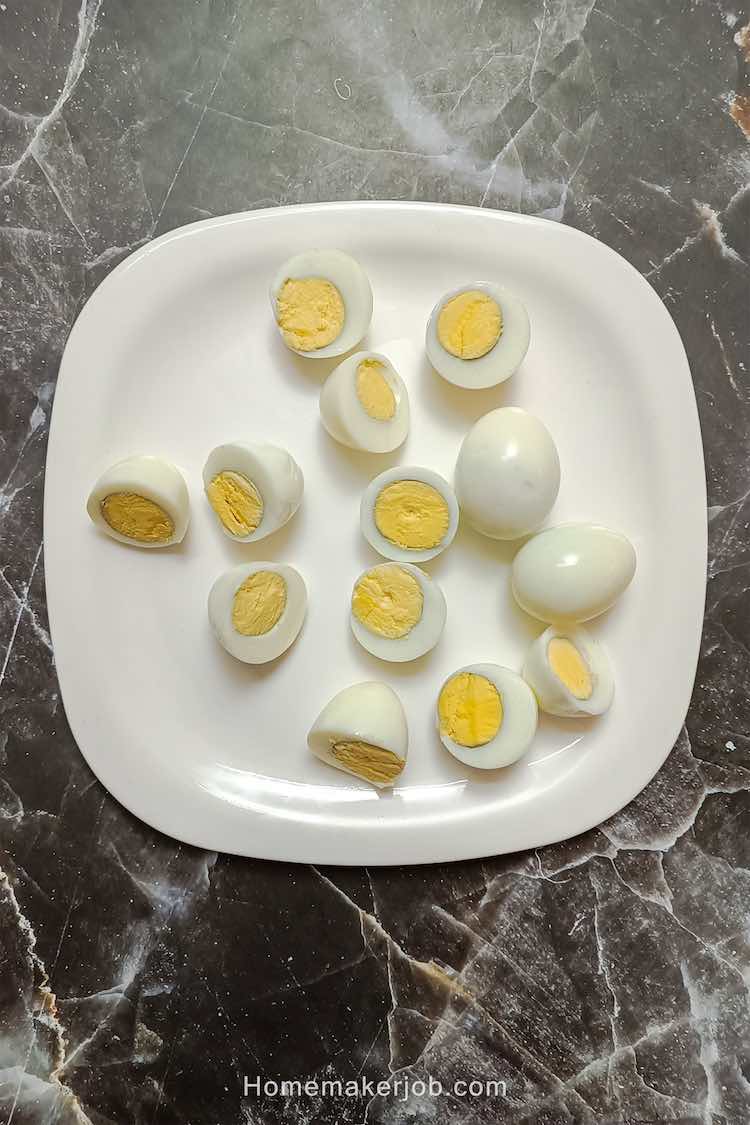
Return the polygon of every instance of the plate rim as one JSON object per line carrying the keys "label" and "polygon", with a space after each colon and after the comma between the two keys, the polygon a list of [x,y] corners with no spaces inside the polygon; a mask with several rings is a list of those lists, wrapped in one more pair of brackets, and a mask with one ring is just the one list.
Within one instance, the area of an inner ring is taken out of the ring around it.
{"label": "plate rim", "polygon": [[[121,277],[145,258],[177,240],[214,228],[273,219],[283,221],[284,216],[347,211],[369,213],[379,211],[453,213],[468,219],[554,228],[557,237],[589,243],[637,280],[645,299],[654,303],[672,338],[673,362],[681,367],[686,384],[682,409],[691,416],[692,435],[688,443],[693,452],[692,462],[702,485],[700,500],[703,511],[707,512],[705,457],[694,383],[684,344],[671,314],[651,284],[623,255],[583,230],[541,216],[441,202],[383,200],[348,200],[297,204],[238,212],[198,220],[165,232],[128,254],[99,284],[85,302],[72,325],[60,361],[50,421],[45,464],[43,515],[43,542],[46,549],[51,516],[49,460],[58,443],[55,406],[58,390],[72,365],[71,346]],[[65,672],[55,663],[63,710],[79,751],[98,780],[122,807],[153,829],[190,846],[252,858],[291,863],[333,864],[349,867],[374,866],[417,866],[433,863],[462,862],[546,846],[580,836],[626,807],[654,778],[674,748],[684,724],[694,690],[700,652],[707,588],[708,534],[707,517],[699,524],[700,540],[694,543],[695,556],[700,556],[703,574],[701,597],[696,599],[696,612],[692,623],[693,649],[679,723],[665,748],[648,761],[650,771],[644,781],[640,775],[609,800],[598,798],[601,802],[570,831],[559,830],[535,832],[536,843],[499,848],[489,840],[464,846],[440,844],[429,849],[429,854],[411,855],[405,859],[383,858],[366,834],[357,845],[358,855],[351,858],[330,847],[329,837],[341,829],[325,825],[306,859],[300,859],[300,846],[280,846],[278,836],[271,847],[261,833],[251,850],[227,848],[211,838],[215,831],[194,830],[190,820],[183,821],[178,833],[142,811],[101,766],[107,752],[98,757],[86,752],[78,723],[72,721],[65,700]],[[53,655],[57,630],[55,602],[49,596],[51,570],[44,565],[45,591]],[[247,811],[249,820],[263,815]],[[417,826],[413,834],[418,839],[422,831]]]}

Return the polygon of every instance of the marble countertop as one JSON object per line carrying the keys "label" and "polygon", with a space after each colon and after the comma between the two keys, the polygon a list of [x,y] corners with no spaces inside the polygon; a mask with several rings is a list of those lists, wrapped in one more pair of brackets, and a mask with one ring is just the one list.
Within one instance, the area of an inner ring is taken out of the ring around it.
{"label": "marble countertop", "polygon": [[[674,1121],[702,1125],[750,1121],[750,602],[749,598],[750,438],[750,9],[740,0],[367,0],[355,7],[342,0],[3,0],[0,11],[0,1123],[258,1125],[274,1122],[564,1125]],[[615,248],[649,279],[674,317],[691,360],[706,449],[710,540],[707,612],[694,700],[678,743],[658,777],[631,806],[586,836],[529,854],[413,870],[310,869],[228,858],[185,848],[145,828],[109,798],[78,754],[62,710],[45,613],[41,515],[46,437],[59,360],[71,324],[88,295],[118,261],[158,233],[204,216],[302,201],[353,197],[442,200],[544,215],[586,230]],[[460,1091],[455,1082],[489,1079],[498,1090]],[[314,1083],[275,1091],[282,1079]]]}

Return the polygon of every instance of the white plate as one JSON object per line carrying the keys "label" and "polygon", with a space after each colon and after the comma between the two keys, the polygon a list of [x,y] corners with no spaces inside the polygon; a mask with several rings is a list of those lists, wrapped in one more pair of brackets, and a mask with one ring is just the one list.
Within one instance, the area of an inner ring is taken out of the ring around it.
{"label": "white plate", "polygon": [[[78,744],[95,773],[118,800],[149,824],[192,845],[258,857],[337,864],[397,864],[464,859],[542,845],[582,832],[621,808],[647,783],[669,753],[687,710],[696,664],[705,590],[705,483],[697,413],[687,361],[674,324],[648,284],[618,254],[571,228],[516,215],[431,204],[343,203],[260,211],[202,222],[167,234],[127,258],[94,293],[74,327],[64,355],[52,417],[45,494],[45,557],[51,629],[65,710]],[[514,767],[490,774],[465,768],[443,751],[434,729],[435,691],[452,669],[490,660],[519,668],[527,642],[543,628],[515,608],[509,591],[508,564],[514,550],[463,529],[447,553],[426,566],[447,594],[448,624],[439,648],[413,665],[384,665],[354,643],[348,622],[351,581],[376,558],[358,531],[359,498],[368,480],[393,462],[427,465],[450,478],[461,437],[476,418],[499,404],[521,404],[545,420],[559,447],[563,478],[552,520],[593,519],[625,531],[639,553],[637,578],[615,608],[591,628],[608,646],[617,675],[616,700],[608,716],[593,722],[543,720],[531,753]],[[287,255],[315,246],[338,246],[360,258],[374,286],[375,314],[366,347],[401,338],[412,410],[412,432],[398,455],[356,455],[333,442],[320,424],[317,402],[321,379],[334,364],[291,356],[278,339],[267,299],[268,279]],[[440,293],[475,279],[495,279],[518,293],[530,312],[533,343],[514,379],[493,391],[462,391],[440,380],[421,357],[425,322]],[[240,665],[218,648],[208,628],[205,597],[216,575],[230,564],[265,557],[294,564],[307,580],[310,598],[307,625],[287,656],[263,669]],[[235,545],[220,532],[201,489],[201,467],[210,448],[232,439],[262,439],[288,447],[305,471],[306,490],[301,509],[285,529],[257,545]],[[377,677],[394,686],[404,702],[410,725],[410,760],[395,792],[383,794],[322,764],[306,750],[306,732],[324,704],[345,685]],[[87,519],[84,501],[94,480],[112,461],[138,452],[162,454],[184,468],[191,493],[192,524],[183,546],[158,552],[126,548],[99,533]]]}

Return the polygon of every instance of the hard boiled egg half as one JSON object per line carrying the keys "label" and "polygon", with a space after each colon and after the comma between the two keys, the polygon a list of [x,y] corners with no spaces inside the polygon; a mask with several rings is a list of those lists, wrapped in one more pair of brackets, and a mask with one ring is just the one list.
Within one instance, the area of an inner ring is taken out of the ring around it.
{"label": "hard boiled egg half", "polygon": [[222,574],[212,586],[208,600],[208,615],[211,626],[219,642],[233,656],[244,663],[261,664],[277,658],[289,648],[299,634],[306,614],[307,598],[305,583],[298,571],[291,566],[272,562],[256,562],[238,566]]}
{"label": "hard boiled egg half", "polygon": [[372,316],[372,292],[368,278],[359,263],[347,253],[333,249],[308,250],[291,258],[280,267],[271,283],[270,295],[273,312],[284,343],[293,351],[304,357],[322,358],[341,355],[355,347],[368,330]]}
{"label": "hard boiled egg half", "polygon": [[92,521],[114,539],[124,543],[146,548],[166,547],[183,541],[189,522],[189,499],[187,487],[179,470],[171,463],[161,458],[152,456],[136,456],[121,461],[104,472],[97,481],[88,497],[87,510]]}
{"label": "hard boiled egg half", "polygon": [[351,448],[376,453],[391,452],[404,442],[409,429],[409,403],[407,391],[402,379],[385,356],[375,352],[360,352],[345,359],[326,379],[320,395],[320,413],[325,428],[334,439]]}
{"label": "hard boiled egg half", "polygon": [[436,371],[449,382],[464,388],[479,389],[494,386],[509,378],[520,365],[528,349],[530,338],[529,317],[522,302],[505,289],[490,283],[474,282],[448,293],[437,303],[429,319],[426,332],[426,349],[428,357]]}
{"label": "hard boiled egg half", "polygon": [[299,507],[304,489],[304,480],[301,468],[286,450],[269,444],[250,444],[236,442],[219,446],[210,453],[203,470],[205,492],[225,534],[236,541],[248,542],[265,538],[287,523]]}
{"label": "hard boiled egg half", "polygon": [[446,599],[437,583],[417,567],[407,563],[382,563],[362,573],[355,583],[351,601],[351,627],[356,640],[371,654],[383,660],[397,662],[414,660],[434,648],[442,633],[446,618]]}
{"label": "hard boiled egg half", "polygon": [[572,717],[598,715],[606,711],[611,704],[614,692],[614,682],[609,661],[604,650],[587,631],[581,628],[564,628],[550,627],[533,642],[527,654],[523,668],[523,677],[533,690],[542,710],[555,716]]}
{"label": "hard boiled egg half", "polygon": [[492,769],[507,766],[522,756],[530,746],[537,728],[538,710],[534,693],[522,678],[507,668],[492,664],[478,664],[461,668],[445,681],[439,693],[437,712],[440,737],[445,748],[461,762],[479,769]]}
{"label": "hard boiled egg half", "polygon": [[395,691],[381,682],[366,682],[351,686],[338,693],[319,714],[308,735],[309,749],[321,760],[338,769],[367,781],[380,788],[392,785],[401,773],[406,763],[408,748],[408,727],[403,707]]}
{"label": "hard boiled egg half", "polygon": [[452,489],[440,475],[427,468],[397,466],[382,473],[372,480],[365,491],[361,503],[360,517],[362,533],[373,548],[385,557],[398,562],[415,562],[426,561],[440,554],[453,540],[458,526],[458,506]]}

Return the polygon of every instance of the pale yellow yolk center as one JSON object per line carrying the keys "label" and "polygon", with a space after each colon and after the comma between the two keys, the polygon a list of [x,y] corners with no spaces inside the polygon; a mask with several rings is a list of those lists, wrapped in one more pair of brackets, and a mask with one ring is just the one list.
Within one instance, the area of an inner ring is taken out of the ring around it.
{"label": "pale yellow yolk center", "polygon": [[397,639],[406,636],[421,619],[423,608],[423,594],[419,583],[412,574],[400,567],[383,564],[372,568],[356,583],[352,598],[352,609],[358,620],[372,632],[391,639]]}
{"label": "pale yellow yolk center", "polygon": [[488,353],[496,344],[502,333],[503,327],[502,314],[499,306],[491,297],[481,291],[471,290],[459,294],[446,302],[439,313],[437,331],[438,339],[443,348],[456,357],[467,360],[479,358]]}
{"label": "pale yellow yolk center", "polygon": [[155,543],[166,542],[173,536],[175,528],[172,518],[157,503],[134,492],[119,492],[108,495],[101,503],[101,511],[104,519],[111,528],[123,536],[144,543]]}
{"label": "pale yellow yolk center", "polygon": [[270,571],[257,571],[248,577],[237,590],[234,597],[232,611],[232,625],[237,632],[245,636],[259,636],[267,633],[277,624],[284,612],[287,600],[286,582],[281,575]]}
{"label": "pale yellow yolk center", "polygon": [[591,698],[593,687],[591,674],[579,651],[571,641],[565,638],[552,638],[548,644],[547,655],[551,669],[575,698],[585,700]]}
{"label": "pale yellow yolk center", "polygon": [[257,529],[262,520],[264,508],[262,497],[252,482],[244,476],[233,471],[223,471],[213,478],[206,488],[208,498],[213,508],[224,527],[234,536],[248,536]]}
{"label": "pale yellow yolk center", "polygon": [[378,495],[374,508],[374,518],[377,529],[386,539],[403,549],[430,549],[441,543],[448,530],[450,519],[448,506],[443,496],[432,486],[419,481],[403,480],[386,486]]}
{"label": "pale yellow yolk center", "polygon": [[500,695],[494,684],[484,676],[473,673],[461,672],[450,678],[442,688],[438,703],[440,732],[459,745],[469,748],[481,746],[491,741],[499,730],[503,720],[503,710]]}
{"label": "pale yellow yolk center", "polygon": [[374,782],[386,783],[391,781],[404,769],[405,761],[391,751],[363,741],[353,740],[340,740],[332,743],[331,752],[335,758],[353,772],[367,780]]}
{"label": "pale yellow yolk center", "polygon": [[338,289],[329,280],[314,277],[295,279],[287,279],[276,296],[277,320],[285,341],[290,348],[304,352],[317,350],[334,342],[341,334],[345,318],[345,308],[343,299]]}
{"label": "pale yellow yolk center", "polygon": [[356,391],[360,404],[369,417],[377,421],[388,421],[394,417],[396,410],[396,400],[392,389],[384,375],[384,366],[380,361],[373,359],[365,359],[358,366],[356,376]]}

